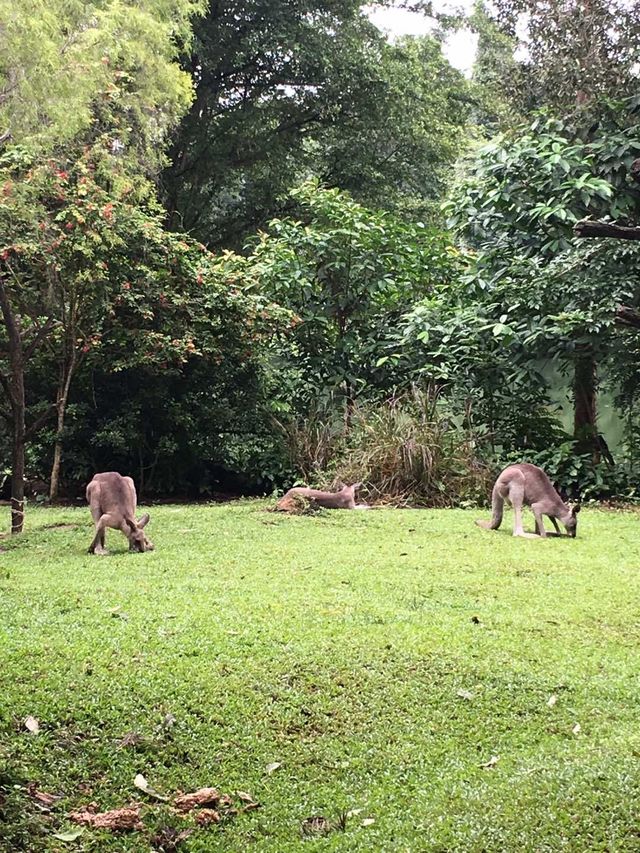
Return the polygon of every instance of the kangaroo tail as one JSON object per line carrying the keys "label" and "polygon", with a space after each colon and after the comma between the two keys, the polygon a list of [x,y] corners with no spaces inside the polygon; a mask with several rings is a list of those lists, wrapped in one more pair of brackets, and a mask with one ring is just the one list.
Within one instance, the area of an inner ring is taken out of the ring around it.
{"label": "kangaroo tail", "polygon": [[477,520],[476,524],[484,529],[495,530],[499,528],[502,522],[504,501],[498,490],[497,486],[494,486],[492,493],[492,517],[490,521],[481,520]]}

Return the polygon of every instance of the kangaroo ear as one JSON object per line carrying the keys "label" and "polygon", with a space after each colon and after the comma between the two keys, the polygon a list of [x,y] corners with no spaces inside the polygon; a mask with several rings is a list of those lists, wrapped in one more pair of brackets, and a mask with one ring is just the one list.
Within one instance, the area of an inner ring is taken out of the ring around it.
{"label": "kangaroo ear", "polygon": [[138,520],[137,525],[140,528],[144,528],[148,523],[150,519],[150,517],[148,513],[146,513]]}
{"label": "kangaroo ear", "polygon": [[136,530],[138,526],[134,518],[126,517],[125,518],[125,522],[128,524],[132,531]]}
{"label": "kangaroo ear", "polygon": [[353,484],[352,487],[355,490],[361,488],[363,484],[362,482],[357,482]]}
{"label": "kangaroo ear", "polygon": [[577,504],[572,507],[572,513],[574,516],[578,514],[579,513],[581,509],[581,505],[579,504]]}

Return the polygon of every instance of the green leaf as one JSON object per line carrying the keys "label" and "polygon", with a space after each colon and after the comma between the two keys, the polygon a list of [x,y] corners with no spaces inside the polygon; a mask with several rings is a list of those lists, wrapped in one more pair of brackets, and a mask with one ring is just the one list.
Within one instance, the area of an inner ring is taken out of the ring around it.
{"label": "green leaf", "polygon": [[86,828],[82,827],[78,827],[65,831],[57,833],[54,833],[53,837],[57,839],[62,841],[69,842],[74,841],[84,834]]}

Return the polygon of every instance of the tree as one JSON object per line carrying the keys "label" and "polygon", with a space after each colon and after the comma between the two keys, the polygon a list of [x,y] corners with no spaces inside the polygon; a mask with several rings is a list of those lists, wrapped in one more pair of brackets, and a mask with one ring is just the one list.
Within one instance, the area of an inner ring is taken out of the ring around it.
{"label": "tree", "polygon": [[374,208],[433,204],[442,194],[444,177],[461,147],[471,99],[467,82],[443,58],[440,44],[433,37],[390,46],[361,11],[361,4],[352,0],[232,0],[211,4],[207,15],[198,22],[189,66],[196,80],[196,98],[171,151],[172,164],[163,175],[165,198],[173,228],[188,230],[208,245],[240,248],[247,236],[275,217],[293,212],[288,190],[312,174],[319,175],[325,184],[349,190],[359,202]]}
{"label": "tree", "polygon": [[[584,217],[611,215],[620,218],[632,216],[637,207],[638,191],[626,177],[640,151],[636,136],[636,105],[632,99],[624,106],[614,106],[596,123],[581,128],[543,117],[534,120],[531,133],[516,138],[500,137],[478,152],[472,169],[449,205],[452,226],[461,227],[469,242],[480,250],[471,282],[475,299],[492,301],[509,318],[524,311],[536,326],[527,332],[529,359],[540,345],[572,365],[575,413],[574,436],[581,446],[597,449],[597,363],[607,355],[617,304],[628,297],[627,277],[622,275],[619,259],[610,258],[612,269],[606,275],[606,256],[587,265],[588,254],[576,250],[571,229]],[[572,273],[579,268],[579,281]]]}
{"label": "tree", "polygon": [[[127,115],[129,130],[123,121],[119,129],[135,141],[137,156],[143,151],[147,159],[155,161],[162,152],[162,139],[191,101],[192,86],[189,74],[180,69],[176,61],[177,54],[188,47],[191,35],[191,17],[203,8],[201,0],[181,0],[168,4],[160,0],[95,0],[85,3],[62,0],[31,0],[27,3],[0,0],[0,20],[4,21],[0,50],[0,138],[5,146],[10,143],[42,156],[70,143],[92,128],[100,130],[96,109],[100,102],[117,102],[122,115]],[[119,139],[118,151],[125,152],[125,140]]]}
{"label": "tree", "polygon": [[355,398],[380,390],[390,391],[388,370],[393,366],[383,347],[389,330],[414,301],[428,294],[438,281],[447,280],[456,255],[443,234],[420,223],[409,224],[384,212],[368,210],[354,201],[346,192],[323,187],[316,181],[307,182],[291,193],[304,214],[302,220],[274,220],[255,246],[249,260],[267,295],[295,313],[295,327],[280,350],[280,358],[295,371],[293,406],[304,409],[313,401],[333,400],[344,407],[347,420]]}
{"label": "tree", "polygon": [[[524,70],[515,57],[517,46],[516,37],[503,30],[489,12],[483,0],[476,0],[472,12],[464,23],[477,35],[477,44],[472,77],[478,104],[475,114],[476,123],[489,134],[507,130],[523,121],[523,116],[533,105],[527,102],[522,79]],[[509,80],[509,87],[505,86],[505,80]],[[515,91],[520,97],[514,96]]]}
{"label": "tree", "polygon": [[495,0],[492,16],[504,34],[515,41],[516,55],[521,71],[511,89],[511,98],[527,111],[548,106],[558,112],[589,109],[604,99],[617,99],[632,96],[637,90],[637,68],[640,57],[640,2],[625,0]]}
{"label": "tree", "polygon": [[49,154],[58,165],[57,182],[63,182],[65,156],[60,148],[71,149],[71,161],[83,145],[107,148],[111,156],[100,159],[102,187],[116,185],[108,166],[122,160],[115,173],[128,173],[129,189],[135,197],[136,176],[159,167],[162,138],[190,102],[190,80],[174,61],[188,36],[188,19],[198,6],[189,0],[167,6],[162,0],[145,0],[141,3],[108,2],[89,4],[46,3],[34,0],[34,4],[7,12],[0,67],[0,118],[4,151],[1,164],[4,190],[0,205],[0,306],[5,327],[7,372],[1,381],[8,399],[13,440],[12,469],[12,532],[21,532],[23,520],[24,474],[24,448],[28,437],[47,415],[46,411],[26,427],[25,365],[45,340],[56,320],[50,295],[50,281],[57,271],[55,264],[42,266],[43,253],[51,250],[49,227],[65,194],[62,187],[51,205],[50,182],[40,180],[42,157]]}

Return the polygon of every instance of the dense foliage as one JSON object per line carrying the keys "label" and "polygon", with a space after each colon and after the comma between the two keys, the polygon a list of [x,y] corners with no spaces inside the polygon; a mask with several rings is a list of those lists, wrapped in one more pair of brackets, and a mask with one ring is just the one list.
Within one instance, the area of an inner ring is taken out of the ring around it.
{"label": "dense foliage", "polygon": [[313,172],[326,184],[350,191],[359,202],[372,206],[416,211],[418,219],[425,216],[441,198],[449,168],[460,148],[473,97],[465,80],[443,57],[440,44],[433,36],[389,45],[353,0],[229,0],[210,4],[208,13],[195,24],[194,51],[186,66],[194,72],[195,100],[171,150],[171,165],[164,175],[165,200],[176,227],[191,231],[209,246],[241,246],[244,239],[274,216],[290,212],[292,203],[287,191]]}

